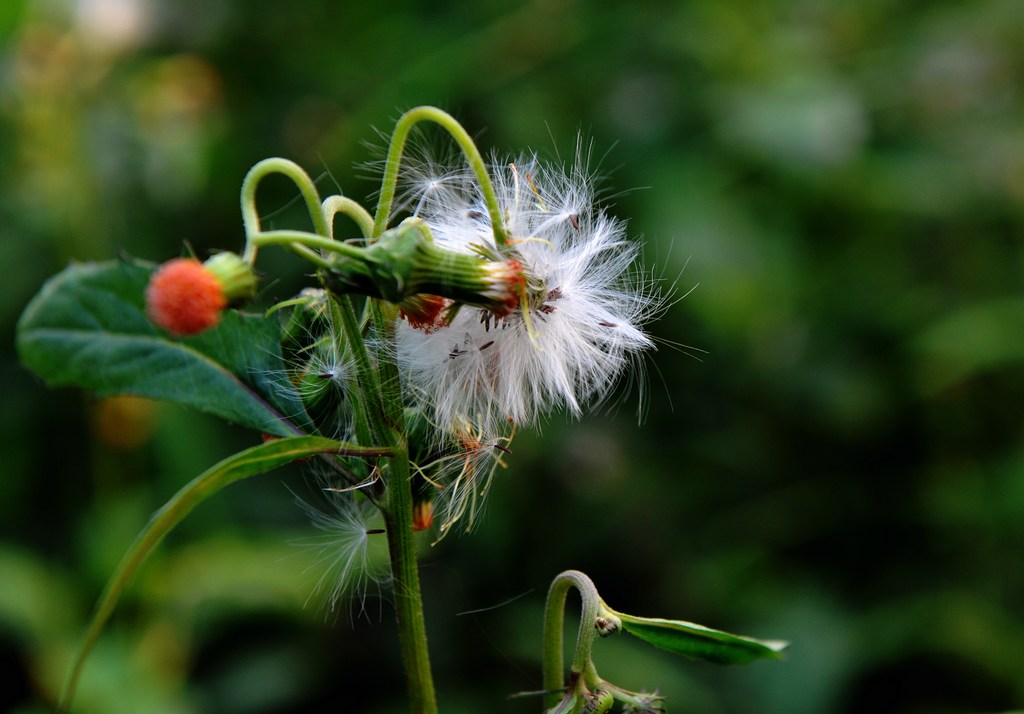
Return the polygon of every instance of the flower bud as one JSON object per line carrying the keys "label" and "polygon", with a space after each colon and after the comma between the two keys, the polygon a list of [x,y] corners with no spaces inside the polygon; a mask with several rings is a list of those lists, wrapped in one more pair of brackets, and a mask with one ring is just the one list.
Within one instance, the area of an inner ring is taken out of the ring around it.
{"label": "flower bud", "polygon": [[230,253],[220,253],[201,263],[193,258],[177,258],[164,263],[152,276],[146,290],[146,312],[152,322],[175,336],[194,335],[217,325],[222,311],[233,300],[251,296],[255,293],[256,279],[250,267],[237,255]]}
{"label": "flower bud", "polygon": [[621,627],[621,620],[617,617],[613,615],[609,617],[599,616],[595,619],[595,627],[599,636],[604,637],[614,634],[620,631]]}

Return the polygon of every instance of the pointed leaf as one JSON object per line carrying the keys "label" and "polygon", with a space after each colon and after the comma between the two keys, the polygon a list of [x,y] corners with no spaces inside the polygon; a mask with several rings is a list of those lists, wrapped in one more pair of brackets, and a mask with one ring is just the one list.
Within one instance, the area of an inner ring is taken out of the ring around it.
{"label": "pointed leaf", "polygon": [[787,641],[761,640],[719,631],[686,621],[638,617],[612,611],[621,621],[622,629],[657,647],[692,658],[723,664],[743,664],[762,658],[781,659],[781,653],[788,645]]}
{"label": "pointed leaf", "polygon": [[312,436],[303,436],[273,440],[230,456],[209,469],[178,491],[153,517],[129,548],[111,577],[98,601],[87,630],[75,655],[61,698],[60,710],[64,711],[70,703],[84,662],[130,581],[141,565],[170,530],[183,520],[197,505],[228,485],[244,478],[266,472],[289,462],[320,453],[361,453],[361,449],[330,439]]}
{"label": "pointed leaf", "polygon": [[17,346],[22,362],[52,386],[78,385],[102,396],[129,394],[176,402],[276,436],[292,436],[299,430],[282,416],[304,415],[302,405],[283,377],[277,321],[228,310],[217,327],[192,338],[172,338],[152,325],[145,314],[144,291],[154,267],[140,262],[122,260],[99,263],[73,264],[47,282],[25,310],[18,324]]}

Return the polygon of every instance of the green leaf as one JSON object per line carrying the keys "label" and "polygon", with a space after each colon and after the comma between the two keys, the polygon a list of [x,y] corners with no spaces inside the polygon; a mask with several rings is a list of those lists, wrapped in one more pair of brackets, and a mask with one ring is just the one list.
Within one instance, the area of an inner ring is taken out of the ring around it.
{"label": "green leaf", "polygon": [[295,460],[320,453],[374,453],[373,448],[364,450],[327,438],[312,436],[302,436],[274,440],[251,448],[228,457],[203,473],[181,489],[155,514],[127,551],[106,586],[98,601],[87,630],[74,657],[70,671],[62,693],[59,709],[63,712],[69,706],[84,662],[115,608],[118,601],[138,569],[167,533],[187,516],[197,505],[228,485],[244,478],[263,473]]}
{"label": "green leaf", "polygon": [[743,664],[759,659],[782,659],[781,653],[788,645],[787,641],[761,640],[719,631],[690,622],[657,618],[643,618],[616,612],[604,605],[607,609],[621,620],[622,628],[633,635],[657,647],[692,658],[723,664]]}
{"label": "green leaf", "polygon": [[17,346],[22,362],[52,386],[80,386],[103,396],[128,394],[177,402],[272,435],[293,436],[299,429],[284,417],[305,414],[301,402],[283,376],[278,321],[226,310],[218,327],[194,337],[176,339],[152,326],[145,313],[144,292],[154,266],[135,261],[121,260],[99,263],[73,264],[47,282],[25,310],[18,324]]}

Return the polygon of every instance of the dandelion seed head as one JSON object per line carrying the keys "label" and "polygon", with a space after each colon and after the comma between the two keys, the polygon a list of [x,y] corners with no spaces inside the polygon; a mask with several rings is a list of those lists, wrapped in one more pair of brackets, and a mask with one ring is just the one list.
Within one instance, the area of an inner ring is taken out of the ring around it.
{"label": "dandelion seed head", "polygon": [[[635,266],[640,248],[627,237],[625,224],[595,205],[593,182],[580,160],[568,167],[544,166],[533,156],[510,162],[495,161],[489,168],[516,262],[526,281],[524,302],[504,315],[464,305],[443,328],[425,331],[401,322],[397,331],[398,359],[415,399],[432,405],[437,424],[455,433],[467,420],[476,424],[486,433],[499,433],[502,423],[531,424],[548,412],[563,408],[578,417],[586,407],[602,400],[636,356],[655,346],[642,327],[660,311],[663,300],[650,281],[644,280]],[[418,215],[429,227],[436,242],[447,249],[487,256],[502,254],[502,248],[495,245],[489,215],[474,176],[468,171],[423,169],[424,173],[447,176],[445,182],[433,183],[416,198]]]}

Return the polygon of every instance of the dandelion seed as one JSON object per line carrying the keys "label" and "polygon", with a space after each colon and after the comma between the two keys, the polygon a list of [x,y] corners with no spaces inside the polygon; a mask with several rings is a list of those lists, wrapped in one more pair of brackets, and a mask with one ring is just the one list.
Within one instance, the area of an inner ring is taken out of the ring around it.
{"label": "dandelion seed", "polygon": [[302,295],[286,304],[291,308],[285,320],[282,342],[282,351],[287,369],[285,380],[278,380],[280,389],[295,394],[300,400],[308,417],[320,432],[344,440],[350,440],[353,424],[352,405],[346,395],[352,390],[357,368],[329,306],[327,296],[319,291],[304,291]]}
{"label": "dandelion seed", "polygon": [[304,402],[310,406],[315,405],[327,394],[332,392],[342,397],[354,372],[353,364],[346,356],[334,335],[328,335],[317,340],[312,346],[305,350],[308,358],[302,363],[293,379]]}
{"label": "dandelion seed", "polygon": [[506,467],[502,456],[511,453],[508,446],[514,435],[514,430],[507,436],[490,436],[469,422],[464,422],[454,433],[445,453],[426,467],[434,476],[423,478],[436,489],[431,517],[436,511],[440,524],[439,529],[441,539],[460,520],[467,531],[472,530],[482,512],[485,499],[497,469]]}
{"label": "dandelion seed", "polygon": [[322,534],[298,542],[315,550],[314,562],[309,569],[321,571],[310,597],[322,595],[331,609],[335,609],[345,596],[350,594],[359,605],[360,613],[365,613],[365,602],[371,587],[380,588],[387,580],[387,560],[383,557],[374,557],[374,547],[387,548],[378,534],[384,533],[381,516],[377,508],[360,496],[351,493],[325,492],[322,505],[313,505],[299,498],[299,505],[307,512],[313,524]]}

